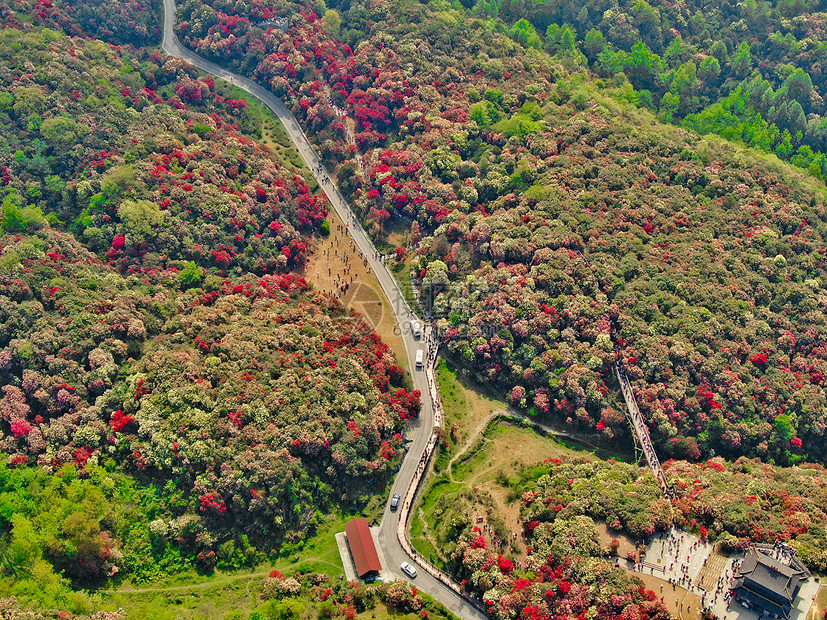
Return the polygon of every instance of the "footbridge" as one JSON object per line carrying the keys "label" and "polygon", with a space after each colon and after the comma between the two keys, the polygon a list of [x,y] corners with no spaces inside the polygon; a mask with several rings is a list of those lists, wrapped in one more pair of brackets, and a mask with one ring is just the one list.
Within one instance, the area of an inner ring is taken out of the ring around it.
{"label": "footbridge", "polygon": [[643,452],[649,468],[659,483],[666,497],[671,500],[676,497],[674,489],[668,484],[660,462],[651,441],[650,434],[637,405],[633,391],[627,375],[620,360],[616,360],[614,365],[616,373],[626,405],[628,417],[635,441],[637,447]]}

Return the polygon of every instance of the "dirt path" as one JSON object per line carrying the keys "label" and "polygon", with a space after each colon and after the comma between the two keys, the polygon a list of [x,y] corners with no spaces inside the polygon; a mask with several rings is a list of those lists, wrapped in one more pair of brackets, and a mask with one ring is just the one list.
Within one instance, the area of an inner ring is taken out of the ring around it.
{"label": "dirt path", "polygon": [[123,587],[109,591],[113,593],[130,594],[128,595],[136,594],[170,592],[206,588],[243,579],[249,579],[262,578],[269,575],[270,571],[262,571],[264,572],[249,573],[242,575],[229,575],[200,583],[177,586],[173,586],[146,588],[137,588]]}
{"label": "dirt path", "polygon": [[[493,412],[479,424],[459,453],[451,461],[448,472],[450,481],[463,485],[480,493],[469,512],[473,525],[479,525],[472,515],[489,515],[488,521],[499,524],[497,530],[504,529],[512,538],[506,539],[506,548],[510,548],[515,560],[520,563],[526,558],[526,546],[522,534],[523,525],[520,514],[521,502],[509,499],[510,488],[503,485],[502,478],[507,479],[522,468],[550,457],[561,457],[570,451],[564,447],[560,446],[551,438],[535,433],[532,429],[512,424],[505,412]],[[505,416],[493,426],[495,430],[489,438],[483,434],[498,416]],[[454,477],[454,466],[462,469],[462,476]],[[493,545],[492,531],[486,533]],[[480,440],[483,444],[479,450],[474,449]]]}
{"label": "dirt path", "polygon": [[465,455],[478,440],[479,436],[483,433],[493,419],[500,415],[502,415],[506,412],[493,412],[481,420],[477,426],[470,434],[466,442],[449,461],[447,468],[450,477],[453,482],[457,482],[453,477],[452,469],[455,462],[461,457]]}
{"label": "dirt path", "polygon": [[[477,426],[470,434],[464,445],[449,461],[448,468],[452,481],[457,482],[453,478],[452,467],[454,463],[466,454],[477,442],[480,436],[494,419],[500,416],[508,418],[522,421],[546,431],[552,435],[548,440],[550,444],[554,443],[554,437],[557,436],[575,440],[596,449],[595,445],[581,439],[576,435],[560,431],[551,426],[529,419],[519,414],[509,410],[494,411],[481,420]],[[552,448],[552,451],[559,452],[562,450],[556,448]]]}
{"label": "dirt path", "polygon": [[[194,589],[200,589],[207,588],[240,580],[247,579],[251,580],[268,576],[271,570],[235,575],[220,576],[214,579],[200,583],[182,585],[178,586],[168,586],[145,588],[140,588],[122,587],[109,592],[133,595],[134,594],[143,594],[180,591]],[[340,570],[337,566],[324,560],[312,557],[302,558],[302,562],[312,562],[315,564],[326,564]]]}

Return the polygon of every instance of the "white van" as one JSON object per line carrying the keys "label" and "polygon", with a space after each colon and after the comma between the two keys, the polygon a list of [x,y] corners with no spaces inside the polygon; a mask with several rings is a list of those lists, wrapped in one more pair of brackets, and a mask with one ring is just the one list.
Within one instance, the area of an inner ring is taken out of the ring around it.
{"label": "white van", "polygon": [[424,353],[421,349],[416,351],[416,368],[418,369],[422,369],[424,360]]}
{"label": "white van", "polygon": [[411,321],[411,331],[414,337],[417,339],[421,338],[422,330],[421,323],[417,320]]}

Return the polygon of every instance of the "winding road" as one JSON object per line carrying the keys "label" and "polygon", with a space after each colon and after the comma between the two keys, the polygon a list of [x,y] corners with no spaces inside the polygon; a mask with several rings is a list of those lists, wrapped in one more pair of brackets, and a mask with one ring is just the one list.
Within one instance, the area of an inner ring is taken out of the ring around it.
{"label": "winding road", "polygon": [[[181,58],[203,71],[228,81],[259,99],[281,120],[287,133],[339,216],[346,224],[357,246],[368,261],[392,307],[398,326],[408,326],[414,315],[397,283],[383,262],[374,258],[376,250],[364,230],[354,216],[344,198],[327,173],[295,117],[283,102],[259,84],[202,58],[181,44],[174,32],[175,0],[163,0],[164,12],[163,49],[168,55]],[[386,505],[378,537],[388,568],[399,574],[399,567],[403,560],[420,567],[415,583],[417,588],[432,595],[456,615],[465,620],[484,620],[487,616],[463,597],[424,570],[422,565],[406,553],[397,535],[398,519],[402,512],[392,513]],[[415,386],[424,395],[418,426],[409,427],[408,435],[413,438],[390,491],[406,497],[415,480],[415,474],[428,445],[434,426],[434,408],[429,395],[429,387],[425,372],[416,369],[415,356],[418,349],[425,348],[425,344],[415,339],[409,328],[401,330]]]}

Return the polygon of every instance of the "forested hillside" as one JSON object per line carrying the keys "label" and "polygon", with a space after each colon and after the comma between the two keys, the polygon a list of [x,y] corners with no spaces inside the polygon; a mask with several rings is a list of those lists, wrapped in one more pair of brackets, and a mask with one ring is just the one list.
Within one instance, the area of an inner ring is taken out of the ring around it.
{"label": "forested hillside", "polygon": [[788,159],[822,179],[824,175],[827,128],[825,90],[824,2],[674,2],[658,0],[568,2],[555,0],[538,2],[481,0],[473,7],[476,14],[498,16],[511,26],[509,34],[526,44],[558,53],[576,61],[586,59],[593,70],[605,76],[624,73],[636,89],[642,105],[656,111],[662,120],[680,123],[706,133],[719,133]]}
{"label": "forested hillside", "polygon": [[[423,243],[406,264],[416,270],[443,326],[449,349],[479,377],[531,412],[561,416],[582,428],[614,435],[624,432],[625,422],[612,374],[613,346],[618,344],[657,442],[670,455],[693,458],[712,453],[757,455],[794,462],[806,454],[823,459],[823,413],[824,199],[820,183],[769,158],[657,122],[636,104],[640,96],[620,79],[596,82],[562,58],[554,59],[533,45],[518,45],[495,22],[473,19],[459,7],[393,2],[380,5],[351,4],[347,11],[318,14],[297,5],[285,32],[262,22],[277,6],[264,4],[240,13],[230,5],[189,0],[181,6],[179,32],[197,51],[255,76],[292,101],[330,162],[340,162],[338,178],[376,232],[397,215],[414,217],[413,238]],[[347,109],[355,124],[351,145],[330,103]],[[362,167],[353,157],[354,148],[362,152]]]}
{"label": "forested hillside", "polygon": [[[520,506],[526,553],[520,562],[513,560],[517,546],[496,544],[497,538],[510,536],[488,493],[462,493],[435,500],[434,514],[440,515],[433,527],[438,547],[450,570],[483,598],[494,618],[512,618],[526,609],[534,609],[538,619],[585,613],[602,618],[670,618],[659,596],[636,581],[638,576],[615,566],[620,540],[601,539],[597,525],[607,526],[614,535],[634,541],[648,540],[654,533],[669,529],[673,524],[719,544],[721,552],[743,550],[753,541],[764,542],[787,541],[813,570],[824,571],[826,559],[823,532],[826,505],[824,469],[816,466],[781,468],[745,458],[728,464],[719,458],[695,465],[682,461],[665,462],[666,473],[683,494],[675,503],[664,499],[659,486],[647,469],[624,463],[569,456],[532,465],[499,484],[507,490],[509,499]],[[489,528],[483,530],[468,523],[465,514],[482,509],[488,513]]]}
{"label": "forested hillside", "polygon": [[[605,560],[592,519],[641,537],[676,520],[739,549],[752,540],[791,539],[809,565],[823,571],[824,471],[825,450],[827,349],[827,230],[819,5],[600,4],[377,1],[321,4],[266,0],[185,0],[179,4],[176,30],[190,48],[266,85],[293,109],[377,243],[395,252],[390,267],[411,277],[452,361],[521,411],[603,440],[628,442],[628,426],[613,367],[621,359],[660,454],[672,458],[665,470],[683,496],[670,506],[653,479],[634,465],[551,460],[511,481],[531,546],[519,572],[462,519],[444,540],[454,570],[504,618],[588,614],[604,617],[667,617],[655,594]],[[23,2],[0,4],[0,286],[0,450],[0,521],[4,554],[0,588],[29,605],[86,614],[95,606],[76,589],[160,578],[186,570],[236,569],[296,551],[331,511],[357,512],[385,488],[401,458],[405,424],[419,413],[419,400],[388,348],[364,321],[299,276],[326,226],[327,204],[304,175],[262,146],[246,101],[178,60],[135,46],[158,42],[159,13],[136,2]],[[274,618],[298,613],[273,601],[308,589],[319,614],[355,617],[359,596],[428,618],[418,594],[406,586],[324,593],[325,576],[289,577],[276,573],[261,585]],[[394,249],[388,240],[404,225],[411,245]]]}
{"label": "forested hillside", "polygon": [[154,44],[160,42],[160,6],[149,4],[145,5],[135,0],[56,0],[18,0],[11,2],[4,0],[0,5],[0,16],[4,27],[23,28],[48,28],[62,30],[69,35],[96,38],[118,45],[129,44],[137,46]]}
{"label": "forested hillside", "polygon": [[7,533],[4,589],[40,606],[82,612],[90,605],[68,587],[93,587],[126,577],[140,582],[189,568],[253,566],[272,554],[296,549],[332,510],[359,510],[382,487],[398,462],[404,423],[419,413],[419,394],[405,389],[403,373],[388,348],[364,322],[327,295],[314,292],[293,270],[302,265],[327,213],[323,197],[314,195],[299,172],[282,164],[252,138],[255,126],[243,101],[222,97],[214,83],[178,61],[28,26],[25,32],[10,27],[0,31],[0,169],[3,191],[0,245],[0,384],[0,445],[10,461],[2,476],[0,524]]}

